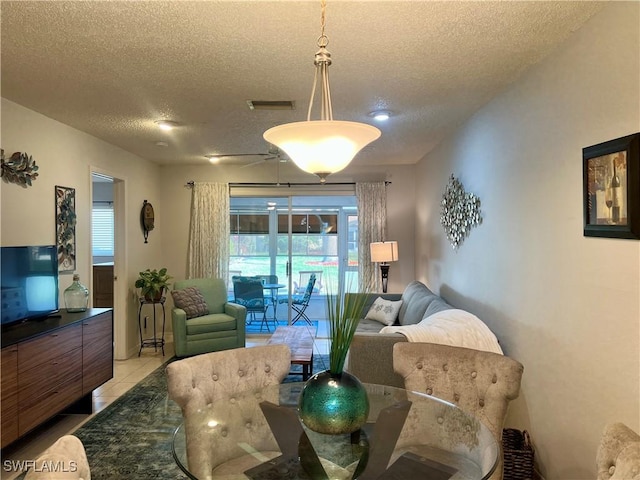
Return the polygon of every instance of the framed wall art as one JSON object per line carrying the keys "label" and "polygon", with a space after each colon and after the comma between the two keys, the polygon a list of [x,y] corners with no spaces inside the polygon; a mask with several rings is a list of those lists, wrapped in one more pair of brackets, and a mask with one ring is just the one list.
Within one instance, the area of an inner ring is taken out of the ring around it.
{"label": "framed wall art", "polygon": [[59,273],[66,273],[73,272],[76,267],[76,230],[75,189],[61,186],[55,186],[56,228],[56,242],[58,262],[58,269]]}
{"label": "framed wall art", "polygon": [[583,148],[583,182],[584,236],[635,239],[640,239],[640,132],[631,135]]}

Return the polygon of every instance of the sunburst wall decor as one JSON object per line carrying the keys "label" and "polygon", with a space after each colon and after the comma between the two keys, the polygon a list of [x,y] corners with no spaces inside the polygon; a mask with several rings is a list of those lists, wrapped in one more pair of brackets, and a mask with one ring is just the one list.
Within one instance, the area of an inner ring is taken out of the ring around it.
{"label": "sunburst wall decor", "polygon": [[482,218],[480,210],[480,199],[474,194],[466,192],[461,182],[452,174],[444,193],[441,204],[441,212],[440,221],[446,233],[448,239],[454,249],[458,248],[469,234],[472,228],[482,223]]}

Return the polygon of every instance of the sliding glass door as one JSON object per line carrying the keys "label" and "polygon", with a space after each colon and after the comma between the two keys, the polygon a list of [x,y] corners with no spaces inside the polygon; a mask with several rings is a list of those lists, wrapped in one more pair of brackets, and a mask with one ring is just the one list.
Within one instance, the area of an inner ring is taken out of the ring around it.
{"label": "sliding glass door", "polygon": [[[312,298],[317,299],[323,297],[328,293],[335,293],[346,284],[357,286],[357,216],[355,196],[334,196],[239,197],[231,197],[230,275],[229,288],[231,297],[233,293],[232,275],[252,276],[257,275],[277,275],[276,283],[284,286],[277,288],[277,298],[284,299],[303,294],[308,282],[310,273],[315,273],[316,279]],[[286,308],[287,303],[281,302],[277,314],[278,318],[291,322],[291,310]]]}

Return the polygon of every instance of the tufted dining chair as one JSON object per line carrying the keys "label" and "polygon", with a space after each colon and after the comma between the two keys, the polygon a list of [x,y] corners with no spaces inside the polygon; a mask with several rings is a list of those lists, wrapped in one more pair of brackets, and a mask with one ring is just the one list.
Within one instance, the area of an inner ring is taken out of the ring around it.
{"label": "tufted dining chair", "polygon": [[[288,345],[267,345],[247,348],[240,348],[204,354],[172,362],[166,368],[169,397],[181,407],[184,421],[187,456],[190,469],[197,478],[210,479],[214,470],[224,468],[224,464],[232,459],[239,459],[243,471],[260,463],[251,455],[247,455],[241,447],[247,443],[261,446],[261,450],[275,456],[279,454],[277,445],[260,409],[253,405],[250,409],[234,398],[241,392],[262,390],[266,386],[279,384],[289,372],[291,355]],[[199,410],[214,402],[218,402],[220,408],[215,429],[205,428]],[[264,398],[278,404],[278,398]],[[238,469],[238,460],[233,467]],[[225,470],[218,470],[222,475]]]}
{"label": "tufted dining chair", "polygon": [[[501,449],[502,430],[509,402],[518,397],[524,367],[518,362],[506,356],[494,353],[446,345],[411,342],[399,342],[393,346],[393,368],[404,380],[405,389],[428,394],[455,404],[478,419],[489,428]],[[502,454],[490,480],[502,479]]]}
{"label": "tufted dining chair", "polygon": [[640,480],[640,435],[624,424],[619,422],[609,424],[605,426],[598,449],[596,458],[597,468],[597,480]]}
{"label": "tufted dining chair", "polygon": [[[66,435],[61,437],[50,447],[37,458],[35,462],[35,468],[30,469],[23,480],[91,480],[90,470],[84,447],[79,438],[73,435]],[[59,466],[57,470],[53,469],[52,466]]]}

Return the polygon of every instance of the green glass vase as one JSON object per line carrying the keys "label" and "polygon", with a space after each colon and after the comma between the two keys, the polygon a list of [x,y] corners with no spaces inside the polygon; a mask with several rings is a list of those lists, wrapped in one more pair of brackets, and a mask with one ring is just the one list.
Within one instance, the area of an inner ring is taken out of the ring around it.
{"label": "green glass vase", "polygon": [[78,274],[74,274],[72,283],[64,292],[64,296],[65,306],[68,312],[84,312],[87,310],[89,297],[89,290],[84,285],[80,283],[80,278]]}
{"label": "green glass vase", "polygon": [[350,433],[357,431],[366,423],[369,411],[369,403],[366,390],[360,381],[354,376],[344,371],[338,374],[332,374],[329,369],[314,375],[306,382],[298,402],[300,417],[305,426],[314,431],[319,433],[336,435]]}

